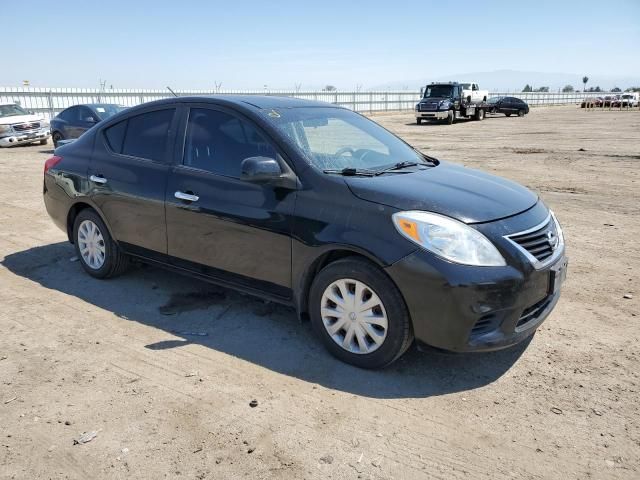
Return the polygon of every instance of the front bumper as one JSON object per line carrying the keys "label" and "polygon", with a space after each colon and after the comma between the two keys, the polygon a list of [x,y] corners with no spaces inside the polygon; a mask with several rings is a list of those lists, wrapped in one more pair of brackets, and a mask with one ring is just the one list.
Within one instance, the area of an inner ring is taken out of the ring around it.
{"label": "front bumper", "polygon": [[35,130],[24,132],[16,132],[5,137],[0,138],[0,147],[9,147],[19,145],[19,144],[36,142],[50,138],[50,132],[48,127],[46,128],[42,128]]}
{"label": "front bumper", "polygon": [[566,275],[568,263],[563,243],[554,254],[549,264],[534,265],[520,250],[502,236],[506,232],[517,232],[539,223],[548,213],[545,207],[540,203],[528,212],[502,221],[481,225],[477,228],[492,239],[507,261],[507,265],[503,267],[478,267],[462,265],[449,262],[425,250],[419,250],[386,268],[388,274],[398,287],[404,298],[411,317],[415,336],[418,341],[445,350],[460,352],[496,350],[514,345],[531,336],[552,311],[559,299],[562,285]]}
{"label": "front bumper", "polygon": [[416,119],[435,119],[440,120],[447,119],[449,114],[448,110],[446,111],[415,111]]}

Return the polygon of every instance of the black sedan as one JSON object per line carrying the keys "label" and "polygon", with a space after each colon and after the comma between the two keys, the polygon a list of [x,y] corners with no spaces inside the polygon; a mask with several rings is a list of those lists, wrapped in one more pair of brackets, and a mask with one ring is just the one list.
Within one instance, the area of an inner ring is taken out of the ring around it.
{"label": "black sedan", "polygon": [[96,124],[125,109],[126,107],[114,104],[84,104],[70,107],[64,110],[51,120],[50,125],[52,138],[55,146],[58,146],[59,140],[76,139],[81,135]]}
{"label": "black sedan", "polygon": [[515,97],[502,96],[498,97],[493,97],[489,99],[487,103],[492,107],[489,110],[490,113],[504,113],[507,117],[513,114],[517,115],[521,117],[529,113],[529,107],[527,103],[520,99]]}
{"label": "black sedan", "polygon": [[74,245],[82,267],[92,277],[103,279],[123,273],[132,258],[293,306],[302,318],[310,318],[314,330],[330,352],[342,360],[364,368],[384,367],[402,355],[415,339],[438,348],[456,351],[494,350],[511,346],[531,336],[557,304],[567,265],[562,231],[555,216],[535,193],[511,181],[424,155],[365,116],[330,104],[286,98],[251,96],[215,96],[165,99],[135,107],[107,119],[74,142],[59,147],[44,166],[44,199],[49,215]]}

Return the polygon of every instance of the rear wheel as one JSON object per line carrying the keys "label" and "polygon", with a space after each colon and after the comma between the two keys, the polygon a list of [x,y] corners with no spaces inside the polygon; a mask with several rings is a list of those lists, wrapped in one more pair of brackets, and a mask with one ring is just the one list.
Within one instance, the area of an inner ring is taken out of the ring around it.
{"label": "rear wheel", "polygon": [[85,271],[93,277],[103,279],[115,276],[124,272],[128,265],[128,258],[113,240],[104,223],[97,213],[90,209],[85,209],[78,214],[74,222],[73,234],[76,253]]}
{"label": "rear wheel", "polygon": [[54,142],[54,147],[58,148],[58,144],[60,140],[63,140],[63,137],[60,132],[54,132],[52,136],[53,144]]}
{"label": "rear wheel", "polygon": [[480,121],[484,119],[485,114],[484,110],[480,108],[476,108],[475,117],[476,120]]}
{"label": "rear wheel", "polygon": [[398,289],[381,270],[366,260],[347,258],[330,264],[319,272],[312,284],[309,300],[311,321],[315,331],[327,349],[336,357],[343,361],[362,368],[381,368],[391,363],[402,355],[410,345],[413,339],[409,315],[403,299]]}
{"label": "rear wheel", "polygon": [[421,118],[417,118],[416,121],[416,122],[419,126],[422,122],[422,119]]}

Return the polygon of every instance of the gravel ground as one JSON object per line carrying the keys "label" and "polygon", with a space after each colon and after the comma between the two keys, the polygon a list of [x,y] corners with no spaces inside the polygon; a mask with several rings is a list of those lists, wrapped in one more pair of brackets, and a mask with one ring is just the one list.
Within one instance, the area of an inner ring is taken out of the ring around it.
{"label": "gravel ground", "polygon": [[[111,281],[96,281],[83,273],[65,236],[48,218],[41,199],[43,161],[51,154],[50,145],[0,149],[0,478],[145,478],[230,479],[247,478],[500,479],[504,478],[631,479],[640,478],[639,345],[640,112],[588,112],[560,107],[533,110],[526,118],[491,117],[482,122],[463,122],[453,125],[415,125],[411,114],[375,115],[374,119],[431,155],[505,176],[538,191],[563,222],[570,260],[568,279],[558,306],[528,345],[495,354],[451,355],[413,350],[386,371],[361,371],[332,359],[290,310],[151,267],[141,267]],[[98,434],[88,443],[73,445],[81,434],[94,431]]]}

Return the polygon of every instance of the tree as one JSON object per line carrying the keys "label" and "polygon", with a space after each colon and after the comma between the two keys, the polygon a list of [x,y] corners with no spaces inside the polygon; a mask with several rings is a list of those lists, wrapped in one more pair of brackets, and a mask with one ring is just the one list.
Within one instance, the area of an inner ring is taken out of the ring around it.
{"label": "tree", "polygon": [[622,91],[621,88],[617,87],[615,87],[611,89],[611,92],[620,92]]}
{"label": "tree", "polygon": [[337,90],[337,88],[335,86],[331,85],[326,85],[323,89],[323,91],[332,92],[338,91]]}
{"label": "tree", "polygon": [[583,91],[586,91],[586,84],[588,83],[589,79],[589,77],[587,76],[585,76],[582,78],[583,86],[584,84]]}
{"label": "tree", "polygon": [[523,92],[532,92],[532,87],[528,84],[526,84],[522,91]]}
{"label": "tree", "polygon": [[625,92],[640,92],[640,87],[630,87],[626,89],[625,88]]}
{"label": "tree", "polygon": [[563,87],[562,92],[567,93],[573,92],[575,91],[573,86],[568,84]]}
{"label": "tree", "polygon": [[543,86],[533,90],[536,92],[549,92],[549,87],[547,86]]}

